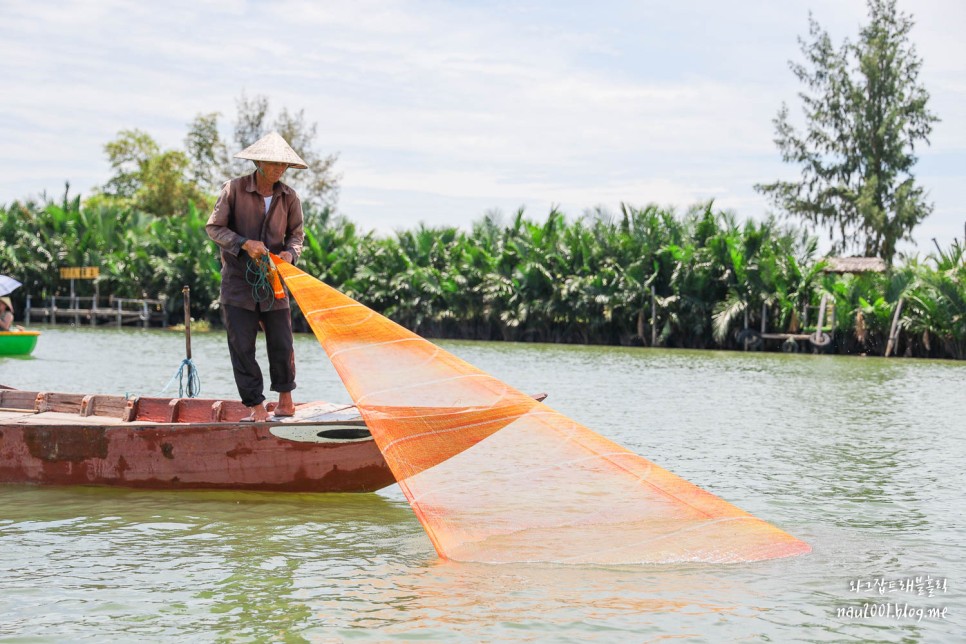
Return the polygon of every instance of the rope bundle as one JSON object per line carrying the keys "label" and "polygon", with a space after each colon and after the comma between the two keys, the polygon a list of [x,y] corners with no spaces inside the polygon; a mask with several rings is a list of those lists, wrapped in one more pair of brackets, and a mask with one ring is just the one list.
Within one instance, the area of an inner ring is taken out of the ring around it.
{"label": "rope bundle", "polygon": [[171,385],[178,380],[179,388],[179,398],[185,397],[186,392],[188,398],[195,398],[201,393],[201,382],[199,373],[196,366],[191,359],[187,358],[182,361],[175,374],[162,391],[162,393],[166,392]]}
{"label": "rope bundle", "polygon": [[280,279],[274,266],[268,258],[265,256],[258,259],[248,259],[246,273],[246,282],[251,286],[253,299],[257,302],[268,302],[268,309],[272,308],[275,299],[284,299],[285,293],[282,288]]}

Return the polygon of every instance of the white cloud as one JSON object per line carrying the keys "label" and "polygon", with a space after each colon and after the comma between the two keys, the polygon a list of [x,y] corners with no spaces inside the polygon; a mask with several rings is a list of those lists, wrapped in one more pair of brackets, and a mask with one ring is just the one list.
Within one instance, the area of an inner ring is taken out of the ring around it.
{"label": "white cloud", "polygon": [[[772,119],[783,100],[795,109],[797,88],[786,61],[800,56],[795,38],[806,33],[809,8],[836,40],[853,35],[866,14],[863,0],[715,3],[706,0],[575,4],[540,1],[466,3],[422,0],[315,2],[288,0],[274,3],[176,0],[163,4],[115,0],[111,2],[11,2],[0,30],[0,82],[7,92],[0,108],[0,132],[6,153],[0,163],[0,203],[48,190],[58,194],[66,178],[83,191],[109,178],[102,146],[124,128],[145,129],[165,147],[180,146],[189,121],[198,113],[221,111],[226,127],[241,92],[269,97],[274,108],[305,109],[306,120],[317,123],[322,152],[339,151],[343,211],[363,226],[384,229],[403,226],[418,213],[427,220],[465,224],[490,209],[545,208],[558,203],[574,215],[601,203],[615,209],[620,202],[687,205],[707,197],[746,216],[761,217],[768,207],[751,185],[789,174],[773,145]],[[922,151],[924,173],[919,176],[938,204],[928,228],[945,240],[961,233],[964,192],[960,178],[966,159],[966,47],[952,25],[964,24],[966,5],[956,0],[899,1],[918,18],[913,34],[924,61],[923,76],[943,122],[936,126],[932,147]]]}

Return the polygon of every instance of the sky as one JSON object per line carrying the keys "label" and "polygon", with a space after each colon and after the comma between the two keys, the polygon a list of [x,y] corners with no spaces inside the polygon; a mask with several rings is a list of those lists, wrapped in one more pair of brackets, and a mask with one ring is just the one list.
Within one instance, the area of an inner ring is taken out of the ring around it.
{"label": "sky", "polygon": [[[468,226],[489,212],[510,216],[522,207],[530,218],[542,220],[554,205],[572,219],[598,208],[615,214],[623,202],[636,208],[652,203],[682,211],[707,199],[742,218],[763,219],[772,210],[754,184],[798,177],[798,168],[783,163],[774,142],[773,119],[784,101],[799,115],[798,84],[787,63],[802,60],[797,38],[807,35],[809,12],[837,43],[856,37],[868,14],[865,0],[742,0],[452,1],[436,0],[266,1],[0,0],[0,89],[0,205],[46,193],[59,198],[68,180],[73,194],[87,195],[112,175],[103,146],[124,129],[143,129],[165,149],[182,149],[189,125],[197,115],[218,112],[223,136],[229,139],[239,97],[266,96],[274,115],[284,107],[317,125],[317,153],[338,155],[339,212],[365,229],[384,234],[422,224]],[[901,250],[923,256],[966,235],[966,42],[966,3],[962,0],[899,0],[899,8],[917,21],[911,37],[923,64],[919,80],[931,94],[930,109],[939,116],[927,147],[917,148],[916,176],[935,208]]]}

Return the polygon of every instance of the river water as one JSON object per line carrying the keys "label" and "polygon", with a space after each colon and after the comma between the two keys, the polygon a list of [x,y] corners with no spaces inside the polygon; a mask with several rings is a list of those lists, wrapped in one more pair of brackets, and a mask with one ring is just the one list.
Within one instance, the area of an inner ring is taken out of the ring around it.
{"label": "river water", "polygon": [[[394,641],[644,642],[671,639],[691,641],[961,641],[966,630],[966,467],[966,363],[830,356],[441,341],[446,349],[528,393],[547,392],[549,405],[660,465],[811,544],[814,552],[802,557],[750,564],[649,566],[473,565],[440,561],[398,487],[364,495],[141,491],[0,485],[0,641],[274,641],[295,642]],[[171,379],[185,354],[184,337],[175,331],[38,327],[43,333],[32,358],[0,358],[0,383],[24,389],[138,395],[178,394]],[[298,336],[298,400],[348,401],[348,396],[313,336]],[[193,333],[191,347],[205,397],[235,397],[223,332]]]}

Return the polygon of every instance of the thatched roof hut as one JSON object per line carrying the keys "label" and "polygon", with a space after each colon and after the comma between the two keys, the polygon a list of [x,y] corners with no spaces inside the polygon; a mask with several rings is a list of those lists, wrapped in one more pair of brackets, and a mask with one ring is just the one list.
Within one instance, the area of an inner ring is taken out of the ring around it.
{"label": "thatched roof hut", "polygon": [[841,274],[848,273],[881,272],[885,272],[886,268],[886,264],[883,259],[876,257],[826,257],[825,260],[828,265],[824,268],[824,272]]}

